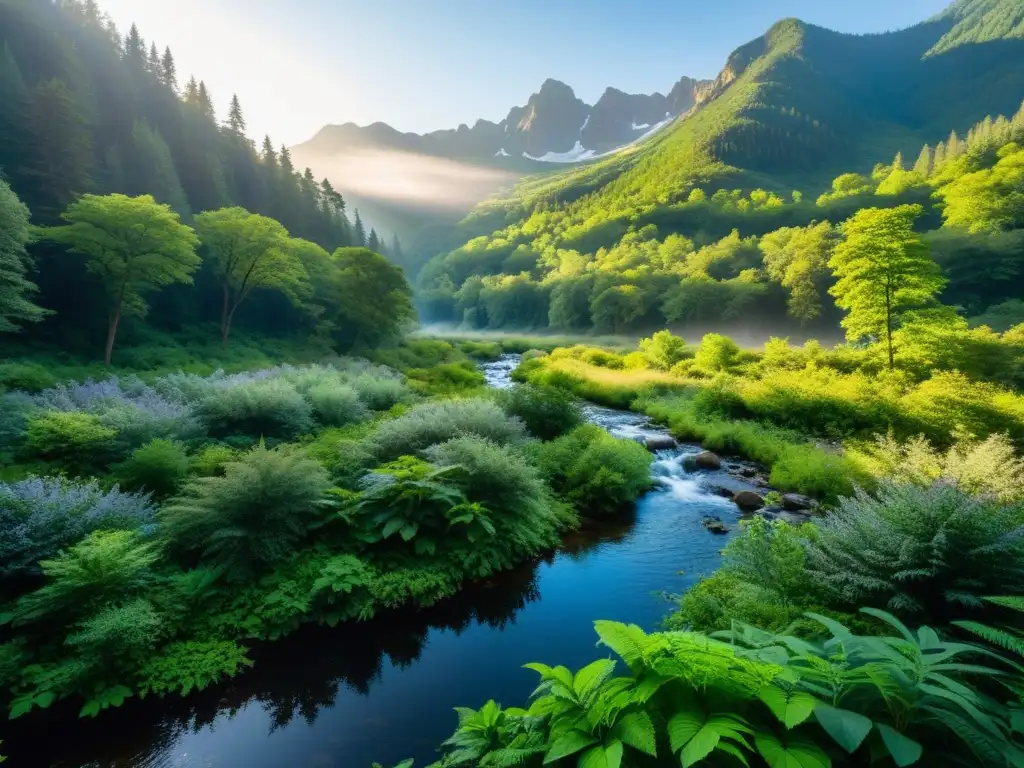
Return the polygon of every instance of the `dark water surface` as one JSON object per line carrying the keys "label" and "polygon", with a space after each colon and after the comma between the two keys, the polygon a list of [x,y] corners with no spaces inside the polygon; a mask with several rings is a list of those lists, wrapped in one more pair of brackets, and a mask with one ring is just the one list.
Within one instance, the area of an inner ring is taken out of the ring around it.
{"label": "dark water surface", "polygon": [[[700,525],[703,515],[717,515],[734,529],[739,516],[734,504],[705,490],[712,477],[687,474],[681,457],[698,450],[695,445],[660,453],[651,468],[660,485],[639,502],[634,520],[570,535],[556,554],[471,588],[443,605],[411,616],[396,616],[334,629],[308,628],[284,640],[253,649],[257,667],[231,683],[186,699],[146,700],[88,721],[74,721],[74,711],[5,728],[3,752],[11,756],[9,766],[139,766],[166,768],[332,768],[342,766],[366,768],[375,760],[387,765],[414,756],[419,767],[436,758],[436,746],[455,729],[454,705],[479,707],[490,697],[505,705],[522,705],[536,684],[536,674],[520,667],[530,660],[579,667],[608,653],[595,647],[594,619],[621,620],[654,630],[670,608],[664,593],[677,593],[716,568],[727,536],[713,536]],[[586,416],[618,436],[631,437],[662,433],[641,416],[590,406]],[[484,368],[491,385],[504,387],[519,358],[509,356]]]}

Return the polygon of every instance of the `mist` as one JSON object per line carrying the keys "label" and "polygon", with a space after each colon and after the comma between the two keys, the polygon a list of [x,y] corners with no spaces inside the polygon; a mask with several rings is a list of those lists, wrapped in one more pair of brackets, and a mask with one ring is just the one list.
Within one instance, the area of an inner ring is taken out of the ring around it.
{"label": "mist", "polygon": [[[788,338],[792,345],[799,346],[812,339],[819,341],[825,348],[844,343],[845,339],[839,328],[802,328],[780,324],[770,326],[766,324],[755,327],[743,322],[729,323],[718,322],[714,323],[675,325],[668,327],[671,332],[681,337],[689,344],[697,344],[707,333],[718,333],[728,336],[740,346],[750,350],[760,350],[770,338]],[[509,338],[537,338],[600,346],[635,347],[640,339],[651,335],[659,329],[631,334],[613,334],[605,335],[525,329],[521,331],[509,330],[477,330],[461,328],[455,324],[443,323],[430,323],[421,326],[413,335],[496,341]]]}
{"label": "mist", "polygon": [[447,159],[394,150],[359,148],[328,157],[296,152],[296,166],[309,166],[317,176],[326,176],[336,188],[359,197],[425,209],[444,211],[468,210],[475,204],[516,181],[520,174]]}

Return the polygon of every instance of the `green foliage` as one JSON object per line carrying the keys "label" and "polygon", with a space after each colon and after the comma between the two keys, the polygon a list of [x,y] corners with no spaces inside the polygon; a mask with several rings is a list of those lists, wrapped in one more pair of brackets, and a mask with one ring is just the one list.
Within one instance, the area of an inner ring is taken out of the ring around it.
{"label": "green foliage", "polygon": [[113,443],[118,431],[103,426],[97,416],[81,412],[44,411],[29,416],[25,432],[25,449],[31,455],[55,462],[74,472],[83,472],[104,464],[113,451]]}
{"label": "green foliage", "polygon": [[615,514],[632,503],[651,486],[649,470],[652,457],[646,448],[631,440],[614,438],[601,428],[591,425],[576,428],[568,434],[540,447],[538,454],[538,464],[557,493],[575,506],[580,513],[588,517],[602,517]]}
{"label": "green foliage", "polygon": [[684,340],[666,330],[655,333],[651,338],[643,339],[639,342],[639,350],[645,355],[652,367],[661,370],[669,370],[677,363],[684,359],[688,354]]}
{"label": "green foliage", "polygon": [[503,445],[522,441],[526,434],[525,426],[518,418],[510,417],[493,401],[482,399],[466,399],[421,403],[397,418],[383,422],[366,442],[381,460],[391,460],[459,436],[472,435],[485,438]]}
{"label": "green foliage", "polygon": [[1015,593],[1024,589],[1024,517],[1017,507],[1006,507],[989,499],[972,497],[961,489],[943,484],[922,487],[883,482],[874,496],[860,490],[821,522],[819,536],[808,545],[808,567],[817,583],[831,594],[836,603],[849,606],[866,604],[937,620],[945,619],[954,607],[979,608],[983,596],[1001,590]]}
{"label": "green foliage", "polygon": [[289,439],[310,432],[313,425],[313,409],[291,383],[281,378],[243,380],[233,385],[214,388],[200,403],[198,410],[211,435],[215,437],[242,435],[254,441],[262,437]]}
{"label": "green foliage", "polygon": [[214,444],[204,448],[191,459],[191,469],[197,476],[204,477],[223,476],[227,465],[238,458],[239,452],[235,449],[223,444]]}
{"label": "green foliage", "polygon": [[167,440],[155,439],[144,446],[135,450],[131,456],[117,471],[126,490],[143,490],[153,492],[158,498],[172,495],[188,475],[190,470],[190,461],[185,451],[180,445]]}
{"label": "green foliage", "polygon": [[326,426],[341,426],[366,420],[370,415],[369,409],[364,405],[359,393],[354,387],[326,381],[309,389],[304,395],[312,407],[314,415],[318,422]]}
{"label": "green foliage", "polygon": [[520,384],[498,394],[498,401],[505,413],[522,421],[530,434],[543,440],[551,440],[583,424],[583,416],[579,403],[572,394],[562,389],[524,384]]}
{"label": "green foliage", "polygon": [[58,383],[56,377],[43,365],[31,362],[5,362],[0,364],[0,388],[8,390],[16,390],[34,393],[53,387]]}
{"label": "green foliage", "polygon": [[232,574],[241,577],[262,571],[295,555],[312,528],[323,518],[321,503],[328,486],[327,472],[298,447],[286,446],[271,450],[258,446],[224,467],[224,476],[195,479],[186,485],[181,495],[164,507],[160,514],[162,536],[176,553],[207,564],[225,567]]}
{"label": "green foliage", "polygon": [[29,211],[5,181],[0,178],[0,332],[16,332],[23,322],[38,322],[47,313],[32,302],[33,295],[38,292],[37,286],[27,279],[28,259],[26,247],[32,240]]}
{"label": "green foliage", "polygon": [[201,690],[225,678],[232,678],[254,663],[246,656],[246,649],[230,641],[206,640],[171,643],[162,649],[160,653],[150,657],[139,669],[139,688],[141,697],[153,693],[162,697],[171,692],[186,696],[192,691]]}
{"label": "green foliage", "polygon": [[698,369],[711,373],[727,371],[734,367],[739,361],[740,349],[738,345],[730,339],[720,334],[712,333],[704,336],[696,352],[694,359],[694,364]]}
{"label": "green foliage", "polygon": [[43,587],[21,598],[16,607],[14,619],[15,626],[56,616],[65,620],[69,617],[88,616],[94,610],[111,602],[128,598],[139,593],[151,580],[151,566],[157,561],[158,553],[155,544],[143,542],[138,533],[131,531],[99,531],[90,534],[69,549],[61,551],[54,559],[41,561],[41,566],[47,581]]}

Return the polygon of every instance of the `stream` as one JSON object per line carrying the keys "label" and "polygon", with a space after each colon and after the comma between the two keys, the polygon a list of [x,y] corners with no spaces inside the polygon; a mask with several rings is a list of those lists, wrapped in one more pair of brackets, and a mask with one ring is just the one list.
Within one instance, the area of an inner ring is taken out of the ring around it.
{"label": "stream", "polygon": [[[2,737],[10,766],[193,768],[368,768],[374,760],[388,766],[412,756],[419,768],[436,759],[436,747],[455,730],[454,706],[480,707],[490,697],[505,705],[524,705],[538,678],[521,665],[532,660],[578,668],[607,653],[595,647],[594,619],[609,619],[634,623],[652,632],[671,608],[665,593],[678,593],[718,567],[721,549],[737,527],[738,507],[710,490],[726,473],[687,473],[682,459],[701,450],[693,444],[657,453],[652,469],[657,485],[638,502],[633,518],[569,534],[558,552],[466,589],[440,606],[412,614],[398,614],[335,629],[308,627],[280,641],[253,649],[257,667],[231,682],[185,698],[139,700],[92,720],[75,720],[73,710],[11,723]],[[588,405],[585,417],[619,437],[639,439],[667,433],[642,415]],[[519,356],[507,355],[482,367],[489,385],[508,388]],[[701,526],[706,515],[719,516],[732,532],[715,536]]]}

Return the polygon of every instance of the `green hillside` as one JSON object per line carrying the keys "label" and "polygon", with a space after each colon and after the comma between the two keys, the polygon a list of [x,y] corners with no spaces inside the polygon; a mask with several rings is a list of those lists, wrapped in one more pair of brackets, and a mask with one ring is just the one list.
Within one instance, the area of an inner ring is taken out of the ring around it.
{"label": "green hillside", "polygon": [[[550,318],[560,278],[584,273],[598,285],[576,299],[580,307],[597,300],[593,290],[607,290],[608,273],[618,274],[620,283],[637,285],[639,272],[658,272],[662,267],[646,262],[637,243],[661,242],[673,235],[687,239],[683,254],[724,239],[736,228],[740,237],[761,236],[780,227],[804,226],[822,218],[837,224],[857,208],[843,189],[822,207],[812,203],[841,173],[869,173],[876,163],[890,164],[898,152],[915,158],[924,143],[934,145],[955,130],[962,135],[989,115],[1015,115],[1024,97],[1024,40],[1018,39],[1020,12],[1015,3],[965,0],[931,20],[899,32],[862,36],[847,35],[789,19],[777,23],[763,36],[737,49],[695,109],[660,134],[627,154],[612,156],[592,165],[521,183],[509,197],[481,205],[463,224],[469,243],[430,262],[420,275],[421,306],[428,319],[466,321],[467,293],[476,292],[475,282],[460,293],[468,278],[508,276],[507,282],[536,286],[535,294],[514,317],[533,326],[557,325]],[[883,202],[929,202],[932,189],[903,189]],[[665,321],[652,304],[634,310],[636,323]],[[471,310],[468,323],[496,327],[495,319]],[[593,307],[588,320],[580,320],[583,310],[573,313],[581,328],[593,325]],[[884,178],[860,183],[864,190],[873,193]],[[700,206],[703,197],[714,198],[726,205]],[[939,211],[930,207],[929,226],[937,226]],[[745,268],[759,271],[764,265],[755,258]],[[609,252],[617,252],[616,266],[608,266]],[[761,279],[747,272],[747,283],[765,282]],[[763,290],[782,294],[768,280]],[[655,305],[667,290],[658,286]],[[726,276],[738,280],[742,268]]]}

